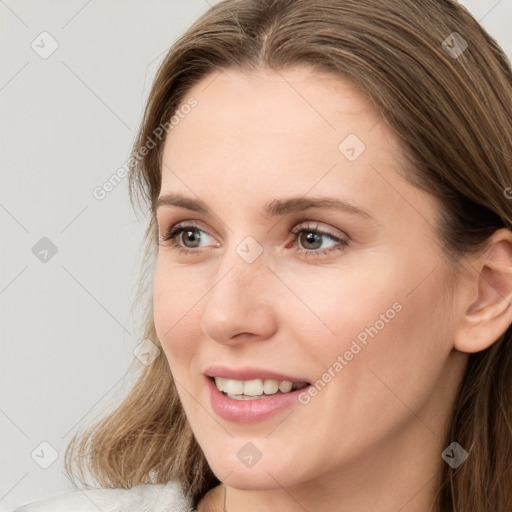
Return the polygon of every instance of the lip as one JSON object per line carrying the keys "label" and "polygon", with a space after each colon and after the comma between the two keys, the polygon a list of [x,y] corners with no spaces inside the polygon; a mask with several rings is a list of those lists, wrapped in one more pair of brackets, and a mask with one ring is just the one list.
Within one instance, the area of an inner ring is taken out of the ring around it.
{"label": "lip", "polygon": [[218,377],[244,381],[258,379],[273,379],[279,381],[289,381],[293,383],[300,382],[309,382],[309,379],[298,377],[285,375],[280,373],[265,369],[252,367],[247,367],[231,368],[224,366],[214,366],[207,368],[204,372],[204,374],[209,377]]}
{"label": "lip", "polygon": [[[209,376],[205,376],[206,386],[210,396],[210,401],[213,412],[219,417],[229,422],[242,423],[253,423],[267,420],[288,408],[301,404],[298,399],[300,394],[308,390],[310,386],[283,394],[266,395],[262,398],[251,400],[239,400],[231,399],[219,390],[216,385],[213,377]],[[306,382],[297,379],[296,382]],[[235,378],[233,377],[223,377],[226,378]],[[242,380],[251,380],[249,379],[239,379]],[[288,378],[282,380],[289,380]]]}

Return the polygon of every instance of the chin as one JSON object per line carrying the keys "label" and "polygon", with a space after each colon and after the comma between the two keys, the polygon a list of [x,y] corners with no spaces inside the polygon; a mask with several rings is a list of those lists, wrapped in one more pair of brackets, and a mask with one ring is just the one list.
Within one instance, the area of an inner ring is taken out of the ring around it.
{"label": "chin", "polygon": [[231,487],[242,490],[266,490],[279,489],[283,487],[291,487],[301,484],[305,477],[297,470],[301,465],[299,459],[290,469],[290,464],[283,464],[284,461],[278,459],[278,453],[264,461],[263,457],[251,467],[246,467],[236,458],[234,460],[219,460],[219,457],[226,457],[226,453],[213,454],[213,460],[207,459],[211,469],[217,478]]}
{"label": "chin", "polygon": [[225,471],[226,467],[221,467],[222,473],[213,470],[218,479],[224,478],[224,482],[229,486],[241,490],[268,490],[279,489],[283,487],[289,487],[299,482],[292,482],[288,481],[288,477],[283,475],[281,471],[276,471],[268,473],[263,469],[257,470],[254,468],[243,470],[239,468],[233,469],[231,473]]}

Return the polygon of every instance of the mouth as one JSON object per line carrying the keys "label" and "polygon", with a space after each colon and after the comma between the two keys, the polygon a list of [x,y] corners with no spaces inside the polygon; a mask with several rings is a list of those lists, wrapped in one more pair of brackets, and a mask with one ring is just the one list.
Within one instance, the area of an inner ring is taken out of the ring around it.
{"label": "mouth", "polygon": [[204,374],[212,410],[217,416],[229,422],[244,423],[250,423],[268,420],[275,415],[289,408],[300,404],[299,396],[310,387],[311,383],[302,377],[295,377],[259,368],[215,366],[206,370]]}
{"label": "mouth", "polygon": [[304,388],[310,385],[308,382],[294,382],[287,380],[281,380],[262,378],[247,380],[241,380],[231,379],[215,376],[217,377],[209,377],[215,384],[218,390],[226,396],[234,400],[255,400],[262,399],[271,395],[281,395],[290,393]]}

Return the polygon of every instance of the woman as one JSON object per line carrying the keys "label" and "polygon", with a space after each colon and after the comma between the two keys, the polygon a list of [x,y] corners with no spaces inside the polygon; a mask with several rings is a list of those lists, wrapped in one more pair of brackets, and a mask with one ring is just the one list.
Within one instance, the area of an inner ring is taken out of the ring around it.
{"label": "woman", "polygon": [[512,207],[512,70],[504,52],[465,9],[453,1],[353,0],[224,0],[212,7],[173,45],[156,76],[132,157],[131,193],[145,201],[152,214],[148,230],[148,259],[154,256],[152,294],[145,334],[151,355],[136,385],[118,409],[88,431],[76,436],[67,453],[67,470],[84,482],[86,470],[101,489],[80,491],[17,509],[21,511],[87,510],[310,511],[509,511],[512,506]]}

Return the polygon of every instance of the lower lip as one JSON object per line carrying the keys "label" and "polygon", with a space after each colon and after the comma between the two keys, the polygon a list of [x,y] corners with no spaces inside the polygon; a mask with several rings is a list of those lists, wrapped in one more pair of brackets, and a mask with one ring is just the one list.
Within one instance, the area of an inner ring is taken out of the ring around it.
{"label": "lower lip", "polygon": [[222,393],[217,387],[212,378],[206,377],[207,385],[209,389],[212,408],[217,415],[223,419],[231,422],[246,423],[256,422],[265,420],[280,412],[287,408],[300,403],[298,399],[299,394],[307,391],[307,387],[284,394],[264,395],[264,398],[251,400],[240,400],[232,399]]}

